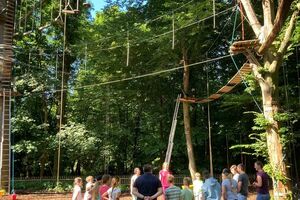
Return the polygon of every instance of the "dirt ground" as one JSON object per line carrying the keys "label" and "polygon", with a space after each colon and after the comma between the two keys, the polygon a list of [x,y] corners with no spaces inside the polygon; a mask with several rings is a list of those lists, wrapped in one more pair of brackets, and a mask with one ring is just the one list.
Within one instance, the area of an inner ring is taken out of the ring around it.
{"label": "dirt ground", "polygon": [[[66,194],[29,194],[17,195],[17,200],[71,200],[71,198],[72,194],[70,193]],[[127,195],[122,195],[121,200],[131,200],[131,196]],[[248,200],[255,200],[256,195],[252,194],[248,197]],[[12,199],[8,196],[3,196],[5,197],[1,197],[0,200],[8,200]],[[158,199],[160,200],[160,198]]]}

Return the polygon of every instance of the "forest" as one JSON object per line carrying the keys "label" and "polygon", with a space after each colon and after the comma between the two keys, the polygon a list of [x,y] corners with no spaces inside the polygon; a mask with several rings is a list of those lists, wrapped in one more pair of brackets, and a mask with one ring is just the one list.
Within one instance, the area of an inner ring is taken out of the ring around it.
{"label": "forest", "polygon": [[[245,163],[248,174],[255,174],[254,162],[261,159],[272,178],[286,185],[295,185],[299,180],[299,170],[300,162],[298,158],[300,129],[299,117],[300,109],[300,47],[299,2],[291,0],[272,1],[248,0],[235,1],[219,0],[108,0],[105,8],[92,15],[92,8],[80,4],[80,12],[61,13],[62,5],[55,0],[22,0],[17,3],[15,22],[13,79],[13,90],[18,94],[13,98],[11,126],[15,177],[81,176],[107,173],[120,175],[131,174],[134,167],[151,163],[157,173],[165,159],[177,96],[181,95],[170,165],[174,174],[187,174],[209,168],[216,174],[220,174],[222,169],[233,164]],[[237,73],[244,63],[249,63],[253,71],[244,76],[240,84],[216,98],[202,103],[190,103],[186,99],[205,99],[219,90]],[[249,47],[248,56],[230,51],[238,41],[247,41],[260,38],[259,51],[254,45]],[[265,6],[271,2],[273,10],[268,12]],[[69,1],[72,9],[76,6],[76,1]],[[256,13],[253,18],[250,11]]]}

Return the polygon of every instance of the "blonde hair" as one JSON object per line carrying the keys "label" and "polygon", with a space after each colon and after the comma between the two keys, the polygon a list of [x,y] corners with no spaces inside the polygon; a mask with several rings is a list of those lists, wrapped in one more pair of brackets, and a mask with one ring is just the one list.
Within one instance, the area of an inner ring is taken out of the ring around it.
{"label": "blonde hair", "polygon": [[169,163],[165,162],[164,162],[162,166],[163,169],[168,169],[169,167]]}
{"label": "blonde hair", "polygon": [[76,177],[74,180],[74,185],[81,183],[82,183],[82,179],[80,177]]}
{"label": "blonde hair", "polygon": [[121,179],[117,176],[116,176],[112,178],[111,187],[114,188],[117,186],[120,180]]}
{"label": "blonde hair", "polygon": [[195,175],[195,177],[197,177],[201,178],[201,174],[198,172],[196,172]]}
{"label": "blonde hair", "polygon": [[94,176],[89,176],[87,177],[86,178],[86,182],[92,182],[94,178],[92,177]]}

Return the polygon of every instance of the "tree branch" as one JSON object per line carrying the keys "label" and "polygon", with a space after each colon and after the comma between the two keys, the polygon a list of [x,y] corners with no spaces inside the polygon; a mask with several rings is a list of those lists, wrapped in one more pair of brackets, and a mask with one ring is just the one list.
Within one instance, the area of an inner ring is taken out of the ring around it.
{"label": "tree branch", "polygon": [[[290,20],[289,25],[286,30],[285,33],[284,37],[277,52],[277,54],[276,58],[277,62],[281,61],[286,52],[288,47],[290,43],[290,40],[294,31],[296,22],[297,20],[297,16],[299,15],[300,11],[300,4],[296,6],[298,6],[298,9],[295,11],[293,13]],[[277,67],[279,67],[278,65]]]}
{"label": "tree branch", "polygon": [[274,12],[274,4],[273,0],[263,0],[262,2],[264,17],[264,26],[266,31],[266,35],[268,35],[270,30],[273,28]]}
{"label": "tree branch", "polygon": [[261,25],[257,18],[254,10],[249,0],[240,0],[242,3],[246,14],[248,19],[249,19],[250,25],[252,28],[257,38],[259,36],[261,28]]}
{"label": "tree branch", "polygon": [[262,82],[262,83],[266,81],[264,79],[261,74],[260,72],[259,74],[258,66],[254,63],[251,62],[250,64],[250,68],[251,67],[255,78],[258,82]]}
{"label": "tree branch", "polygon": [[258,52],[260,55],[264,54],[267,49],[268,49],[275,39],[280,31],[281,31],[282,27],[283,26],[288,13],[290,9],[291,3],[294,1],[292,0],[281,0],[277,10],[276,17],[274,21],[274,25],[271,31],[270,31],[266,40],[259,49]]}

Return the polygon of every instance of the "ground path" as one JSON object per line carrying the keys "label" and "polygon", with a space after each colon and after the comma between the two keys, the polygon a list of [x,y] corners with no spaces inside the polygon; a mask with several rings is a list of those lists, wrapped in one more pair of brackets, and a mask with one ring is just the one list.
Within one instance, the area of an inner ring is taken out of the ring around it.
{"label": "ground path", "polygon": [[[17,195],[17,200],[71,200],[72,193],[68,193],[66,194],[29,194]],[[123,196],[119,199],[122,200],[131,200],[131,197],[132,196],[124,194],[126,195],[121,195]],[[249,200],[255,200],[256,195],[255,194],[251,194],[248,199]],[[3,196],[5,197],[1,197],[0,200],[9,200],[11,199],[7,196]],[[160,199],[161,198],[157,199],[160,200]]]}

